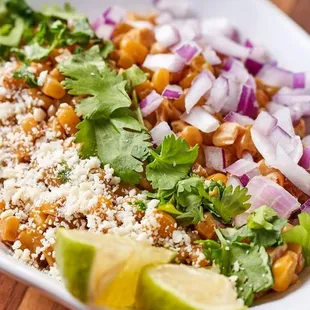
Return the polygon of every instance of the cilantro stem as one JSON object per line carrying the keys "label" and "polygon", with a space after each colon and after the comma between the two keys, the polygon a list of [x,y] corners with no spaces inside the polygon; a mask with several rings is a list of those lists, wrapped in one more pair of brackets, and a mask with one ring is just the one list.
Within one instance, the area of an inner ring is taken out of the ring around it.
{"label": "cilantro stem", "polygon": [[135,90],[133,90],[132,95],[132,101],[134,109],[134,114],[136,115],[137,119],[143,127],[145,127],[144,124],[142,113],[138,103],[138,100],[137,95]]}

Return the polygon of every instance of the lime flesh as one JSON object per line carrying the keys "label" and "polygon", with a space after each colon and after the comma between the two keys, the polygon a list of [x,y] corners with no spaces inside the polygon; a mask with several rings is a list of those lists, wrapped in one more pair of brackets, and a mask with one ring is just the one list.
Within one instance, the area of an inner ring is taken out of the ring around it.
{"label": "lime flesh", "polygon": [[197,268],[183,265],[163,264],[159,265],[148,266],[143,269],[140,275],[136,296],[136,307],[140,310],[170,310],[174,309],[181,310],[237,310],[246,309],[241,300],[237,299],[237,294],[235,288],[228,278],[213,271],[207,269]]}
{"label": "lime flesh", "polygon": [[56,244],[55,248],[56,256],[56,261],[67,288],[75,297],[85,303],[93,305],[102,305],[117,308],[131,307],[134,303],[137,284],[140,272],[143,267],[148,264],[169,262],[174,258],[175,253],[169,250],[162,248],[156,248],[149,245],[132,240],[126,237],[96,234],[85,231],[58,229],[56,237]]}

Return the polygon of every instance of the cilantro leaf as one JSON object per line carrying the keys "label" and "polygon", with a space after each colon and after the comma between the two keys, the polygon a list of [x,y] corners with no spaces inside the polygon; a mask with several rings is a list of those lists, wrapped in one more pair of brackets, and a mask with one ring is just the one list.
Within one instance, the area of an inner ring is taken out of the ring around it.
{"label": "cilantro leaf", "polygon": [[231,241],[243,241],[246,239],[255,244],[261,246],[267,247],[271,246],[280,245],[283,243],[281,232],[283,228],[287,225],[287,221],[285,219],[279,218],[276,212],[272,209],[266,206],[262,206],[253,212],[248,219],[248,223],[244,226],[239,229],[231,228],[221,229],[221,233],[228,239]]}
{"label": "cilantro leaf", "polygon": [[[130,107],[131,101],[125,89],[127,82],[123,81],[122,77],[117,75],[105,66],[100,71],[98,68],[93,62],[98,62],[98,58],[91,61],[86,58],[90,55],[85,53],[84,58],[79,55],[75,55],[69,60],[60,65],[60,69],[63,74],[68,77],[63,83],[64,87],[69,90],[69,94],[76,95],[90,95],[86,98],[81,100],[81,104],[77,107],[77,112],[87,118],[98,119],[103,117],[108,118],[111,113],[120,108]],[[104,61],[101,59],[100,64]]]}
{"label": "cilantro leaf", "polygon": [[152,182],[152,186],[156,189],[158,188],[162,189],[167,190],[174,188],[178,181],[186,177],[198,155],[198,146],[191,148],[188,145],[186,141],[180,138],[176,138],[176,137],[172,135],[167,137],[166,137],[162,143],[157,150],[158,152],[160,149],[160,154],[154,151],[151,151],[151,155],[153,156],[154,160],[146,166],[146,175],[148,180]]}
{"label": "cilantro leaf", "polygon": [[68,45],[79,44],[84,45],[88,43],[90,39],[91,38],[95,36],[94,32],[93,32],[87,19],[83,18],[84,19],[79,19],[75,21],[72,31],[69,33],[67,33],[68,39],[67,37],[66,44]]}
{"label": "cilantro leaf", "polygon": [[112,41],[106,41],[103,43],[103,47],[101,49],[100,54],[103,58],[107,58],[108,54],[114,50],[114,45]]}
{"label": "cilantro leaf", "polygon": [[84,16],[78,13],[77,12],[69,3],[65,3],[63,10],[60,6],[56,5],[45,7],[43,10],[44,15],[47,16],[58,18],[65,20],[67,20],[74,19],[72,20],[83,18]]}
{"label": "cilantro leaf", "polygon": [[88,157],[97,154],[103,164],[109,164],[114,168],[115,172],[125,183],[132,184],[139,183],[140,177],[139,173],[143,171],[143,165],[142,161],[148,156],[148,149],[151,145],[149,141],[149,135],[145,132],[141,131],[142,129],[138,121],[134,118],[129,110],[120,110],[116,111],[108,118],[103,118],[99,120],[85,120],[78,125],[79,131],[77,134],[77,142],[83,142],[81,150],[82,157]]}
{"label": "cilantro leaf", "polygon": [[177,219],[185,222],[185,224],[196,224],[204,219],[203,208],[202,206],[197,206],[193,207],[188,207],[186,211],[180,215],[177,216]]}
{"label": "cilantro leaf", "polygon": [[221,273],[227,276],[237,276],[237,282],[236,282],[238,294],[244,301],[246,305],[251,305],[254,298],[254,294],[265,291],[272,287],[273,283],[273,278],[270,263],[270,258],[263,246],[251,245],[245,243],[233,242],[226,240],[222,234],[217,229],[217,233],[220,243],[210,240],[197,242],[202,244],[204,253],[207,259],[219,266]]}
{"label": "cilantro leaf", "polygon": [[29,69],[27,66],[23,65],[23,66],[18,69],[18,70],[14,72],[13,77],[17,79],[25,80],[26,83],[31,87],[38,87],[38,84],[37,79],[33,73],[27,69]]}
{"label": "cilantro leaf", "polygon": [[122,74],[124,78],[124,79],[128,81],[129,88],[131,89],[143,83],[147,80],[147,76],[146,75],[137,65],[134,65],[129,68],[130,69],[125,70]]}
{"label": "cilantro leaf", "polygon": [[247,188],[242,188],[238,186],[234,188],[231,184],[230,186],[226,187],[221,196],[217,195],[213,196],[210,195],[210,209],[226,223],[229,223],[236,216],[243,213],[250,208],[250,203],[246,203],[250,199],[250,195],[247,195]]}
{"label": "cilantro leaf", "polygon": [[292,243],[296,243],[301,245],[302,247],[305,260],[306,266],[310,266],[310,214],[306,212],[304,212],[300,214],[299,213],[298,217],[300,225],[298,225],[291,229],[287,231],[283,234],[283,239],[285,242]]}

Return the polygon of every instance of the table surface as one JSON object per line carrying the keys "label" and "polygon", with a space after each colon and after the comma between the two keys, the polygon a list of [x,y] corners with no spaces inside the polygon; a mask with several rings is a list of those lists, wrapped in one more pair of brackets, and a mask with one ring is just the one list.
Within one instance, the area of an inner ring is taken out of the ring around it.
{"label": "table surface", "polygon": [[[0,273],[0,310],[42,310],[66,310],[66,308],[56,303],[42,295],[39,291],[32,287],[28,287],[5,275]],[[310,6],[308,0],[272,0],[274,3],[304,28],[310,33]]]}

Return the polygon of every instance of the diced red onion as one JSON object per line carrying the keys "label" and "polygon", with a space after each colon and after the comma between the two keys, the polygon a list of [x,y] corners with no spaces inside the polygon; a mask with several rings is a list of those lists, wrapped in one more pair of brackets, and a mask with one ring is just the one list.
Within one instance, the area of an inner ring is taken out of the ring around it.
{"label": "diced red onion", "polygon": [[303,103],[309,105],[310,103],[310,90],[308,89],[291,89],[283,86],[273,98],[274,101],[280,104],[286,105],[289,106],[296,103]]}
{"label": "diced red onion", "polygon": [[251,129],[251,134],[252,140],[255,146],[259,152],[263,157],[264,158],[267,165],[273,165],[276,158],[275,149],[271,142],[270,143],[269,139],[253,126]]}
{"label": "diced red onion", "polygon": [[254,162],[249,161],[244,159],[240,159],[228,167],[227,166],[226,171],[230,173],[235,176],[240,177],[245,174],[254,169],[257,167],[257,164]]}
{"label": "diced red onion", "polygon": [[153,112],[160,106],[164,99],[163,97],[159,95],[156,91],[152,91],[144,100],[140,102],[140,107],[142,114],[144,117],[147,116]]}
{"label": "diced red onion", "polygon": [[125,18],[126,14],[126,10],[123,8],[119,6],[115,5],[107,9],[103,14],[106,24],[109,24],[114,25],[118,24]]}
{"label": "diced red onion", "polygon": [[243,185],[239,178],[234,176],[229,176],[231,177],[228,177],[227,181],[226,186],[228,186],[232,185],[234,188],[238,186],[243,187]]}
{"label": "diced red onion", "polygon": [[204,149],[206,161],[206,167],[209,168],[215,169],[217,171],[225,172],[226,163],[225,154],[225,150],[219,147],[210,146],[206,146]]}
{"label": "diced red onion", "polygon": [[208,63],[212,65],[216,65],[221,64],[222,61],[221,60],[216,53],[211,47],[206,47],[203,52],[203,55],[205,59]]}
{"label": "diced red onion", "polygon": [[277,212],[280,217],[288,218],[294,211],[299,209],[300,205],[297,199],[288,192],[281,186],[265,177],[261,176],[256,176],[250,180],[247,186],[248,190],[248,194],[252,196],[249,201],[251,204],[251,208],[246,213],[250,213],[257,208],[266,205],[273,209]]}
{"label": "diced red onion", "polygon": [[170,47],[176,44],[180,41],[180,36],[178,30],[176,30],[173,26],[169,25],[164,25],[156,27],[155,32],[155,37],[157,41],[161,46],[166,47]]}
{"label": "diced red onion", "polygon": [[[223,75],[229,78],[233,78],[238,80],[239,82],[244,83],[248,82],[250,77],[250,76],[247,70],[242,62],[234,58],[230,57],[225,62],[224,67],[223,69],[231,74],[229,75],[228,76],[226,72],[223,72]],[[248,85],[251,86],[253,85]]]}
{"label": "diced red onion", "polygon": [[[228,77],[227,79],[228,83],[228,94],[226,98],[225,99],[224,104],[222,110],[223,113],[227,113],[231,111],[237,111],[243,86],[243,83],[232,77]],[[227,77],[226,73],[224,77]]]}
{"label": "diced red onion", "polygon": [[205,43],[209,45],[217,51],[225,55],[243,59],[247,58],[250,52],[250,49],[235,42],[223,36],[213,35],[208,34],[210,35],[205,35],[204,38]]}
{"label": "diced red onion", "polygon": [[208,105],[209,103],[214,110],[214,111],[219,112],[223,107],[228,96],[229,90],[228,82],[227,78],[223,77],[224,76],[219,76],[215,81],[212,88],[211,87],[210,95],[208,101]]}
{"label": "diced red onion", "polygon": [[250,117],[255,118],[257,115],[258,110],[258,106],[256,104],[256,96],[253,88],[244,85],[242,89],[242,91],[237,111],[242,114]]}
{"label": "diced red onion", "polygon": [[282,108],[273,113],[273,118],[274,116],[277,120],[278,121],[277,124],[279,126],[288,133],[291,137],[295,136],[294,128],[292,122],[291,114],[289,108],[285,107],[282,107]]}
{"label": "diced red onion", "polygon": [[135,28],[142,29],[152,29],[150,30],[154,29],[154,25],[151,23],[147,21],[140,20],[136,21],[127,20],[126,23],[127,24]]}
{"label": "diced red onion", "polygon": [[190,10],[190,2],[187,0],[180,1],[178,0],[155,0],[154,4],[158,10],[163,11],[167,11],[173,15],[177,17],[185,17],[189,14]]}
{"label": "diced red onion", "polygon": [[245,65],[250,73],[254,75],[255,75],[262,69],[263,65],[263,64],[253,59],[249,58],[247,58],[245,62]]}
{"label": "diced red onion", "polygon": [[186,112],[189,113],[193,107],[197,104],[201,97],[207,93],[211,88],[213,84],[212,77],[211,79],[210,73],[209,73],[205,70],[204,70],[195,78],[188,92],[185,97],[185,104]]}
{"label": "diced red onion", "polygon": [[267,50],[259,46],[255,46],[257,47],[252,47],[249,56],[246,60],[245,65],[251,74],[255,75],[259,74],[258,73],[262,68],[264,64],[268,62],[269,59],[270,61],[269,54],[265,51]]}
{"label": "diced red onion", "polygon": [[232,40],[237,41],[238,41],[239,37],[239,34],[237,29],[229,22],[227,18],[223,17],[217,17],[219,18],[214,18],[206,19],[201,22],[201,26],[203,35],[208,35],[210,34],[220,36],[224,36]]}
{"label": "diced red onion", "polygon": [[95,32],[97,37],[102,39],[105,40],[110,40],[114,31],[115,27],[114,25],[107,24],[103,24],[99,26]]}
{"label": "diced red onion", "polygon": [[259,169],[257,168],[254,169],[246,173],[240,177],[240,180],[243,185],[243,186],[247,186],[248,182],[254,177],[260,175]]}
{"label": "diced red onion", "polygon": [[310,170],[310,146],[309,146],[304,149],[303,154],[299,162],[299,165],[303,167],[304,169],[309,170]]}
{"label": "diced red onion", "polygon": [[267,64],[265,64],[262,69],[261,69],[257,75],[257,79],[258,78],[263,82],[268,85],[273,86],[280,86],[280,87],[284,86],[291,87],[293,83],[293,76],[292,72],[279,68],[273,65]]}
{"label": "diced red onion", "polygon": [[178,28],[181,38],[182,41],[188,41],[199,40],[201,37],[201,33],[200,22],[196,19],[178,19],[180,20],[175,20],[170,24],[173,25],[177,30]]}
{"label": "diced red onion", "polygon": [[296,89],[302,89],[309,88],[310,84],[310,76],[309,72],[304,72],[300,73],[295,73],[293,76],[293,88]]}
{"label": "diced red onion", "polygon": [[175,54],[157,54],[153,55],[148,55],[145,60],[143,64],[143,67],[147,68],[153,71],[156,71],[157,69],[164,68],[168,70],[170,72],[180,72],[183,68],[185,64],[184,59],[179,56]]}
{"label": "diced red onion", "polygon": [[289,157],[280,145],[278,145],[276,151],[276,160],[273,165],[276,168],[288,179],[297,187],[302,191],[309,196],[310,194],[310,173],[300,166]]}
{"label": "diced red onion", "polygon": [[254,122],[253,127],[264,135],[266,136],[274,129],[277,124],[277,119],[268,113],[269,112],[262,111],[257,117],[255,121]]}
{"label": "diced red onion", "polygon": [[310,213],[310,199],[309,199],[303,204],[302,205],[300,209],[301,209],[301,212],[306,212]]}
{"label": "diced red onion", "polygon": [[166,136],[173,135],[175,135],[174,134],[167,122],[165,122],[163,121],[156,125],[150,132],[152,139],[153,144],[156,146],[160,145]]}
{"label": "diced red onion", "polygon": [[191,125],[197,128],[203,132],[208,133],[215,131],[219,126],[219,121],[215,118],[202,107],[198,106],[197,106],[192,109],[191,110],[189,114],[185,113],[181,116],[181,119]]}
{"label": "diced red onion", "polygon": [[183,92],[182,88],[178,85],[168,85],[164,90],[162,94],[163,97],[170,99],[179,99],[181,96]]}
{"label": "diced red onion", "polygon": [[254,161],[253,157],[250,152],[243,152],[242,158],[247,160],[250,161]]}
{"label": "diced red onion", "polygon": [[243,126],[252,125],[254,122],[255,121],[251,118],[245,115],[240,114],[236,112],[230,112],[224,117],[223,121],[226,122],[232,122],[237,123]]}
{"label": "diced red onion", "polygon": [[254,48],[254,44],[248,39],[246,39],[244,43],[245,46],[249,48]]}
{"label": "diced red onion", "polygon": [[202,48],[196,43],[193,41],[189,42],[182,42],[177,46],[173,49],[174,52],[184,59],[187,64],[189,64],[193,59],[194,58],[202,52]]}

